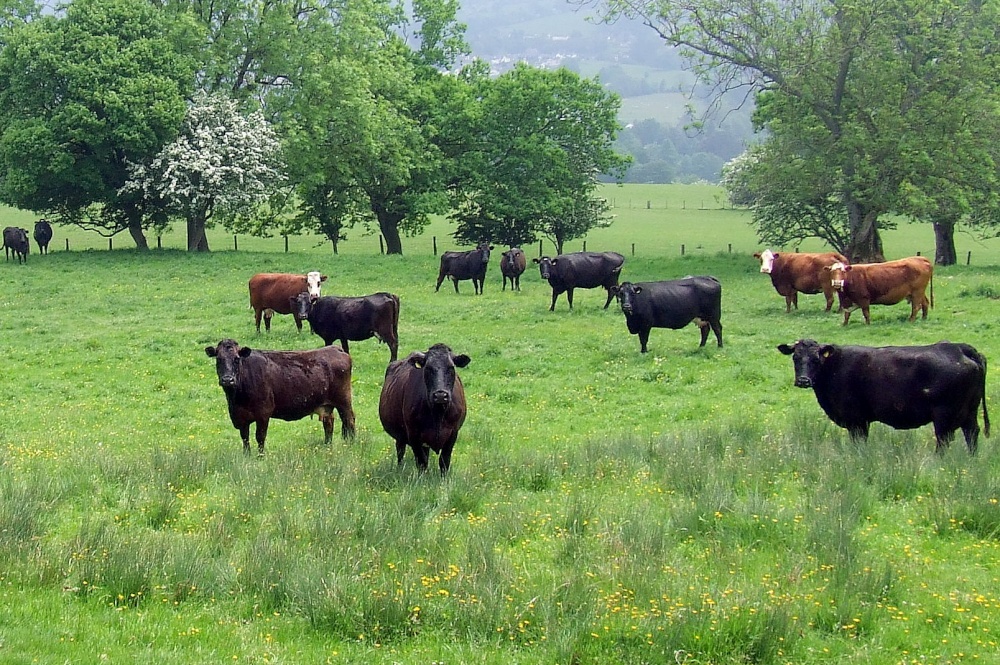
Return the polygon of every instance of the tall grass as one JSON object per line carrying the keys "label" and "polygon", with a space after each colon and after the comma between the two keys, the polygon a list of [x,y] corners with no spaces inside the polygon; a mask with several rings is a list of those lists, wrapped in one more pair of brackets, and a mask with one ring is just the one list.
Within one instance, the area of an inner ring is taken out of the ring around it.
{"label": "tall grass", "polygon": [[[722,279],[725,348],[698,348],[696,330],[654,330],[647,355],[596,291],[579,291],[575,308],[548,312],[549,290],[533,272],[524,277],[522,293],[503,293],[490,281],[483,296],[432,291],[436,262],[429,253],[387,258],[307,247],[291,252],[222,252],[200,257],[174,251],[54,252],[22,266],[0,265],[4,419],[0,420],[0,610],[0,654],[12,662],[158,659],[163,662],[677,662],[681,663],[986,662],[997,650],[990,627],[1000,619],[995,584],[1000,518],[997,447],[986,439],[974,459],[959,444],[936,456],[929,427],[900,433],[876,424],[869,442],[856,443],[824,417],[810,391],[793,388],[790,363],[774,346],[805,336],[838,343],[929,343],[944,338],[972,343],[989,358],[1000,357],[994,302],[982,288],[1000,278],[996,266],[938,269],[930,319],[908,325],[906,308],[879,308],[871,326],[842,327],[814,296],[789,315],[747,252],[654,253],[647,242],[626,265],[628,279],[645,280],[709,273]],[[322,342],[278,316],[269,335],[254,333],[245,282],[258,269],[297,271],[313,265],[330,274],[327,293],[398,292],[402,301],[400,332],[403,353],[442,341],[473,358],[462,374],[471,408],[447,479],[418,473],[409,454],[401,470],[375,413],[388,351],[373,340],[352,345],[357,439],[324,446],[319,421],[273,422],[265,459],[245,459],[204,347],[226,336],[259,348],[311,348]],[[603,243],[629,247],[627,223]],[[991,373],[987,390],[993,404],[996,378]]]}

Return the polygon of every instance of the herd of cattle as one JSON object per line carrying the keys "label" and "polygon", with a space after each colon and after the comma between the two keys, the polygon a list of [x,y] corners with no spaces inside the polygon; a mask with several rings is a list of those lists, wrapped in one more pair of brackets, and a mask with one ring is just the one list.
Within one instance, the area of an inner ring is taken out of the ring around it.
{"label": "herd of cattle", "polygon": [[[6,227],[3,231],[3,241],[5,252],[5,259],[9,261],[12,253],[19,263],[26,263],[30,248],[27,230],[19,227]],[[33,236],[38,246],[40,254],[46,254],[53,235],[52,227],[47,220],[42,219],[35,223]]]}
{"label": "herd of cattle", "polygon": [[[389,345],[390,353],[378,407],[382,427],[394,439],[400,466],[407,447],[411,448],[420,471],[428,469],[429,449],[438,453],[441,474],[448,472],[453,448],[467,411],[464,390],[456,369],[466,367],[471,359],[441,343],[397,361],[400,301],[397,295],[383,292],[361,297],[321,296],[320,289],[327,276],[314,271],[305,275],[264,273],[252,276],[248,286],[258,334],[262,316],[268,331],[273,313],[292,314],[299,331],[304,320],[327,346],[310,351],[259,351],[226,339],[204,351],[215,359],[219,383],[226,394],[232,425],[239,430],[245,452],[250,452],[249,429],[255,422],[258,453],[263,454],[269,419],[296,420],[316,413],[323,424],[327,444],[333,435],[333,410],[341,416],[343,437],[354,436],[355,419],[352,407],[350,342],[375,338]],[[977,414],[981,406],[986,437],[991,433],[986,401],[986,359],[970,345],[945,342],[924,346],[869,347],[832,345],[804,339],[777,349],[793,359],[796,387],[813,388],[817,401],[829,418],[856,438],[866,438],[872,421],[909,430],[932,422],[939,452],[961,428],[970,453],[976,453],[980,431]],[[550,311],[554,311],[558,296],[563,292],[571,309],[575,288],[603,288],[607,291],[606,310],[616,296],[630,333],[639,336],[641,352],[646,353],[651,328],[680,329],[695,321],[704,347],[711,329],[722,348],[721,284],[714,276],[693,276],[667,281],[618,283],[625,257],[614,252],[577,252],[533,259],[552,290]],[[869,305],[910,301],[912,322],[920,310],[924,319],[933,303],[932,265],[924,258],[916,257],[876,264],[851,264],[840,254],[777,253],[767,250],[755,255],[777,292],[786,298],[786,312],[798,307],[797,293],[824,294],[829,312],[836,294],[847,326],[852,309],[861,308],[866,323],[870,323]],[[443,253],[435,291],[450,277],[457,293],[459,280],[472,280],[477,294],[482,292],[492,246],[483,242],[472,251]],[[501,255],[502,284],[518,290],[527,261],[521,248],[512,248]]]}

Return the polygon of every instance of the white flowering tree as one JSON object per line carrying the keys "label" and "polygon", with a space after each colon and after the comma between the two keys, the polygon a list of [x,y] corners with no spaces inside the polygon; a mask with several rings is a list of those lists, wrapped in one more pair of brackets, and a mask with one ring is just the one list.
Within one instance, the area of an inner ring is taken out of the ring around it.
{"label": "white flowering tree", "polygon": [[226,97],[201,93],[189,107],[177,138],[161,150],[148,164],[131,164],[129,181],[122,189],[126,191],[141,191],[147,199],[161,202],[169,212],[186,218],[188,251],[209,251],[205,230],[214,222],[232,223],[253,214],[282,181],[279,138],[261,113],[242,114],[236,102]]}

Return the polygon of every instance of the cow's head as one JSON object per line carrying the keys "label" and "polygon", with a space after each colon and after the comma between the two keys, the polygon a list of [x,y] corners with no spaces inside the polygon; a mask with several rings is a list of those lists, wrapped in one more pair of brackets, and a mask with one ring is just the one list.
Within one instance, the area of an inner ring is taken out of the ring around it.
{"label": "cow's head", "polygon": [[220,386],[224,388],[233,388],[238,384],[240,372],[241,359],[248,357],[253,350],[248,347],[242,347],[233,339],[222,339],[216,347],[208,346],[204,349],[208,356],[216,358],[216,368]]}
{"label": "cow's head", "polygon": [[426,352],[414,352],[405,360],[422,371],[423,379],[426,389],[426,393],[432,405],[436,407],[446,407],[451,403],[454,386],[457,374],[456,367],[463,368],[469,364],[470,358],[466,354],[455,355],[447,345],[441,344],[435,344]]}
{"label": "cow's head", "polygon": [[830,271],[831,286],[838,290],[842,290],[847,278],[847,274],[852,270],[852,266],[840,262],[836,262],[831,265],[824,267],[824,271]]}
{"label": "cow's head", "polygon": [[755,253],[753,256],[761,261],[760,273],[770,274],[772,272],[774,260],[780,255],[773,252],[769,249],[767,249],[763,252]]}
{"label": "cow's head", "polygon": [[515,257],[519,254],[523,254],[523,252],[520,248],[516,247],[511,247],[510,249],[502,253],[501,263],[504,265],[513,266]]}
{"label": "cow's head", "polygon": [[313,271],[306,274],[307,290],[309,297],[314,300],[319,298],[321,294],[321,283],[327,280],[327,276],[317,271]]}
{"label": "cow's head", "polygon": [[802,339],[792,345],[782,344],[776,347],[781,353],[792,356],[795,374],[794,385],[801,388],[808,388],[813,387],[816,377],[820,369],[837,351],[837,346],[828,344],[821,344],[811,339]]}
{"label": "cow's head", "polygon": [[610,291],[617,299],[623,313],[629,315],[633,312],[636,295],[643,292],[642,288],[630,282],[624,282],[616,287],[611,287]]}
{"label": "cow's head", "polygon": [[551,258],[547,256],[533,259],[534,263],[538,264],[542,279],[549,279],[553,273],[554,269],[558,262],[558,258]]}
{"label": "cow's head", "polygon": [[476,246],[476,250],[480,252],[481,254],[482,263],[486,264],[489,260],[491,251],[495,247],[487,242],[481,242]]}
{"label": "cow's head", "polygon": [[295,318],[301,320],[307,320],[311,311],[312,306],[316,299],[312,297],[309,292],[304,291],[290,298],[290,309]]}

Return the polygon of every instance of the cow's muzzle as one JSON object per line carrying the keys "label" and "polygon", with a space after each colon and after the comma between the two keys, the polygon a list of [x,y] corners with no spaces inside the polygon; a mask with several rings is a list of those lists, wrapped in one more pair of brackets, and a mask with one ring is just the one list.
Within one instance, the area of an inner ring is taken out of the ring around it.
{"label": "cow's muzzle", "polygon": [[444,390],[438,390],[433,392],[431,396],[431,400],[434,405],[442,406],[446,406],[450,403],[451,397],[450,393]]}
{"label": "cow's muzzle", "polygon": [[765,274],[769,274],[773,271],[772,270],[771,268],[766,268],[762,266],[760,269],[760,272]]}
{"label": "cow's muzzle", "polygon": [[810,378],[806,376],[796,377],[794,384],[796,387],[803,388],[812,388],[812,382]]}
{"label": "cow's muzzle", "polygon": [[220,376],[219,381],[219,385],[224,388],[231,388],[237,386],[237,380],[235,375],[230,375],[228,374]]}
{"label": "cow's muzzle", "polygon": [[842,290],[844,285],[844,280],[832,280],[831,285],[834,289],[838,290]]}

